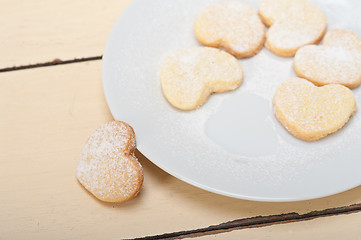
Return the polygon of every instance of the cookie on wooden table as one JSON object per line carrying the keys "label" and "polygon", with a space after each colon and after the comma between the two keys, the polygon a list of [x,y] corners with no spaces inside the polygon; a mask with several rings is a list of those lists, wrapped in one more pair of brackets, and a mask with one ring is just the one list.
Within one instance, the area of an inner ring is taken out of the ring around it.
{"label": "cookie on wooden table", "polygon": [[103,124],[92,133],[83,149],[79,159],[76,175],[80,183],[91,193],[100,200],[107,202],[122,202],[130,199],[136,196],[140,190],[143,183],[143,170],[141,165],[138,161],[134,154],[136,146],[135,134],[131,126],[124,122],[118,121],[114,121]]}

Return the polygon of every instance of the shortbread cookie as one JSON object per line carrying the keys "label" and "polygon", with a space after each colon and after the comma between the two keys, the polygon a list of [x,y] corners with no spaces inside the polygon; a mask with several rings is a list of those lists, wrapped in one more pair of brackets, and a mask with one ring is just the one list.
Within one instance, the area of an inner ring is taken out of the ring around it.
{"label": "shortbread cookie", "polygon": [[107,202],[123,202],[136,196],[140,190],[143,182],[143,169],[134,154],[136,146],[135,134],[131,126],[123,122],[117,121],[113,121],[102,125],[92,133],[83,149],[78,163],[76,175],[80,183],[91,193],[100,200]]}
{"label": "shortbread cookie", "polygon": [[317,87],[307,80],[300,78],[293,78],[281,84],[277,90],[274,97],[274,109],[275,115],[282,125],[292,134],[296,137],[308,141],[318,140],[338,130],[343,127],[356,110],[356,102],[353,94],[351,90],[339,84],[332,84],[321,87]]}
{"label": "shortbread cookie", "polygon": [[269,28],[269,29],[266,35],[266,47],[274,53],[280,56],[288,57],[294,56],[297,50],[301,47],[305,45],[317,43],[323,36],[327,27],[327,20],[324,14],[315,6],[304,0],[263,0],[260,5],[259,10],[259,14],[262,20]]}
{"label": "shortbread cookie", "polygon": [[162,66],[161,73],[161,82],[163,93],[166,98],[173,106],[182,110],[189,110],[197,108],[205,102],[212,93],[217,92],[223,92],[233,90],[239,87],[243,78],[243,72],[240,63],[231,55],[221,50],[207,47],[194,47],[192,48],[178,50],[174,52],[166,58]]}
{"label": "shortbread cookie", "polygon": [[200,42],[207,46],[214,47],[219,47],[224,49],[236,57],[239,58],[251,57],[261,50],[263,46],[265,38],[265,28],[256,11],[246,4],[241,2],[235,2],[230,1],[226,2],[222,2],[211,5],[201,12],[194,24],[194,33]]}
{"label": "shortbread cookie", "polygon": [[335,29],[328,32],[325,36],[321,46],[312,45],[304,46],[297,51],[294,61],[294,68],[298,76],[305,78],[317,85],[320,86],[333,83],[341,84],[350,88],[355,88],[361,84],[361,39],[355,33],[345,30]]}

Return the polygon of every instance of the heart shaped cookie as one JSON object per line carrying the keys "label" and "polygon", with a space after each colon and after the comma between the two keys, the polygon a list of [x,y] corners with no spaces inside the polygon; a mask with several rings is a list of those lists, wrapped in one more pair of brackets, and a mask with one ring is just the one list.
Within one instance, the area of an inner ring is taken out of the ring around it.
{"label": "heart shaped cookie", "polygon": [[333,83],[341,84],[350,88],[355,88],[361,84],[361,40],[355,33],[345,30],[335,29],[328,32],[325,36],[320,46],[312,45],[304,46],[297,51],[294,61],[294,69],[298,76],[307,79],[315,84],[320,86]]}
{"label": "heart shaped cookie", "polygon": [[240,63],[231,55],[218,49],[206,47],[194,47],[192,48],[178,50],[174,52],[166,58],[162,66],[161,73],[161,84],[164,95],[169,102],[175,107],[184,110],[189,110],[197,108],[205,102],[212,93],[217,92],[223,92],[233,90],[239,87],[243,78],[243,72]]}
{"label": "heart shaped cookie", "polygon": [[317,87],[307,80],[300,78],[293,78],[281,84],[277,90],[274,97],[274,109],[275,115],[282,125],[292,134],[296,137],[308,141],[318,140],[342,128],[353,114],[357,108],[355,99],[351,90],[339,84],[332,84],[321,87]]}
{"label": "heart shaped cookie", "polygon": [[79,159],[76,175],[80,183],[90,192],[99,199],[106,202],[123,202],[136,196],[140,190],[143,182],[143,172],[142,167],[134,155],[136,144],[134,131],[128,124],[118,121],[113,121],[102,125],[92,133],[83,149]]}
{"label": "heart shaped cookie", "polygon": [[229,1],[227,2],[222,2],[211,5],[201,12],[194,24],[194,33],[200,42],[207,46],[214,47],[219,47],[224,49],[236,57],[239,58],[249,57],[254,55],[263,48],[265,37],[265,28],[256,11],[246,4],[241,2]]}
{"label": "heart shaped cookie", "polygon": [[260,5],[259,10],[259,14],[265,25],[269,27],[269,29],[266,35],[266,47],[271,51],[279,56],[288,57],[294,56],[297,50],[301,47],[305,45],[317,43],[323,36],[326,30],[327,24],[327,20],[324,14],[315,6],[311,4],[306,0],[263,0]]}

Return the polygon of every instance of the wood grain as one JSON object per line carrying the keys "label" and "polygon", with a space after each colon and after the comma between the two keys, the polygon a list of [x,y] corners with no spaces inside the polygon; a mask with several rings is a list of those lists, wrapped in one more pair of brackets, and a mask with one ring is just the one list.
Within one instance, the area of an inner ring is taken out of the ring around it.
{"label": "wood grain", "polygon": [[0,10],[0,31],[1,35],[0,42],[0,69],[18,66],[50,62],[55,59],[68,60],[79,58],[98,56],[102,55],[108,35],[117,18],[131,0],[111,0],[107,1],[95,0],[80,0],[76,1],[66,0],[58,0],[52,1],[40,0],[30,1],[22,0],[18,1],[2,0]]}
{"label": "wood grain", "polygon": [[332,216],[325,218],[319,218],[308,221],[285,223],[287,224],[274,225],[261,228],[257,228],[237,230],[224,233],[217,234],[210,236],[208,235],[191,238],[196,240],[215,239],[241,239],[254,240],[258,239],[267,240],[273,239],[282,240],[286,240],[290,239],[297,240],[311,239],[326,240],[332,239],[355,240],[361,240],[361,212],[347,215]]}
{"label": "wood grain", "polygon": [[75,169],[78,157],[83,145],[92,131],[101,124],[112,119],[103,95],[101,79],[101,60],[22,70],[18,71],[4,72],[0,74],[0,110],[3,114],[0,120],[0,236],[6,239],[27,239],[31,238],[42,239],[115,239],[142,237],[202,228],[244,218],[291,213],[304,214],[312,211],[361,203],[361,187],[329,197],[308,201],[289,203],[278,203],[256,202],[229,198],[204,191],[183,182],[162,171],[139,153],[137,154],[145,170],[145,183],[141,192],[134,200],[121,204],[108,204],[98,201],[82,188],[75,178]]}
{"label": "wood grain", "polygon": [[102,56],[95,56],[95,57],[75,58],[76,59],[66,60],[62,60],[57,58],[52,61],[48,62],[40,63],[25,65],[16,66],[8,67],[0,69],[0,72],[5,72],[22,70],[27,69],[43,67],[47,67],[51,66],[68,64],[75,63],[91,61],[96,60],[101,60],[102,58]]}
{"label": "wood grain", "polygon": [[250,228],[257,228],[279,224],[285,224],[291,222],[295,222],[306,221],[311,220],[317,218],[333,216],[344,214],[356,213],[361,211],[361,204],[351,204],[353,205],[340,207],[315,211],[303,214],[293,213],[287,213],[275,215],[261,216],[239,219],[211,226],[204,228],[170,233],[153,236],[148,236],[135,239],[140,240],[170,239],[176,238],[181,239],[192,237],[193,238],[201,236],[207,236],[235,230]]}

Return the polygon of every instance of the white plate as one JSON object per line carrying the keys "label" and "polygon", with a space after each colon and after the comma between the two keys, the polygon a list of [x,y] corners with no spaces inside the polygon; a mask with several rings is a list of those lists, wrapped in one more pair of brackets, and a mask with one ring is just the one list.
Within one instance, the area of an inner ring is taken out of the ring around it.
{"label": "white plate", "polygon": [[[164,57],[174,50],[199,45],[193,34],[193,23],[198,14],[203,8],[218,0],[154,0],[150,1],[134,0],[117,21],[108,39],[103,59],[103,84],[106,98],[111,111],[115,119],[127,122],[135,129],[139,150],[154,163],[167,172],[184,181],[209,191],[232,197],[262,201],[294,201],[321,197],[345,191],[361,184],[361,112],[357,113],[340,131],[317,142],[304,142],[293,137],[281,126],[272,113],[272,97],[279,84],[295,74],[292,67],[293,58],[280,58],[265,49],[252,58],[240,60],[244,73],[244,81],[239,89],[232,92],[212,95],[206,104],[198,110],[190,111],[179,111],[172,107],[162,95],[159,77],[159,71]],[[329,21],[329,28],[344,28],[354,31],[361,37],[361,28],[359,14],[361,7],[360,1],[349,2],[345,1],[319,1],[312,2],[323,10]],[[354,91],[357,102],[361,105],[360,87]],[[245,1],[256,9],[259,1]]]}

